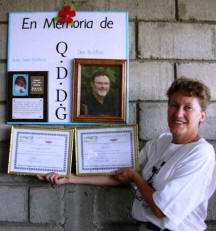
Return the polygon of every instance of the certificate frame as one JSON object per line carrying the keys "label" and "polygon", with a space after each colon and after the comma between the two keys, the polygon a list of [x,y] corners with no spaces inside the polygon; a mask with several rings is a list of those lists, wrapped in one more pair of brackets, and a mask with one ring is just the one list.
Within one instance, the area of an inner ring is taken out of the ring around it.
{"label": "certificate frame", "polygon": [[[74,71],[73,90],[72,116],[74,122],[99,123],[126,123],[127,105],[127,60],[121,59],[74,59]],[[95,78],[101,78],[98,76],[103,76],[109,83],[108,89],[105,89],[106,87],[102,81],[98,87],[99,81],[95,81]],[[94,94],[98,95],[101,94],[105,94],[99,96],[103,102],[98,103]],[[98,91],[103,87],[102,93],[93,93],[94,91]]]}
{"label": "certificate frame", "polygon": [[[123,168],[132,168],[136,171],[139,171],[138,148],[138,127],[134,124],[129,125],[120,125],[98,126],[93,126],[81,127],[75,128],[75,145],[76,167],[76,175],[82,176],[95,175],[111,175],[113,171]],[[109,152],[113,149],[113,153]],[[105,156],[98,156],[102,154]]]}
{"label": "certificate frame", "polygon": [[8,170],[8,174],[23,175],[37,175],[35,174],[45,175],[50,172],[55,172],[62,176],[66,176],[69,177],[71,173],[72,157],[73,146],[74,130],[72,129],[51,128],[31,127],[26,127],[16,125],[18,126],[12,126],[11,130],[11,134],[9,155]]}

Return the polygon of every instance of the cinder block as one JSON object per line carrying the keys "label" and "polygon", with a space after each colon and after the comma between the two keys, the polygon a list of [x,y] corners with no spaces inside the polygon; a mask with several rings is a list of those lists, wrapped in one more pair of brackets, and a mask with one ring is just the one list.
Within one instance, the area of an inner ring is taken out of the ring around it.
{"label": "cinder block", "polygon": [[171,83],[173,82],[174,78],[174,69],[172,64],[163,62],[145,62],[141,63],[135,62],[130,62],[130,73],[129,77],[130,95],[130,100],[165,100],[167,99],[166,94],[166,92]]}
{"label": "cinder block", "polygon": [[6,105],[4,104],[0,104],[0,141],[8,141],[10,138],[10,131],[11,127],[12,126],[8,125],[5,124],[6,120]]}
{"label": "cinder block", "polygon": [[216,130],[214,129],[216,122],[216,113],[215,115],[216,107],[216,103],[212,103],[208,106],[207,111],[207,115],[205,120],[201,123],[200,128],[200,135],[207,139],[211,140],[215,140],[216,138]]}
{"label": "cinder block", "polygon": [[169,131],[167,123],[167,103],[150,103],[146,102],[148,103],[141,103],[140,106],[140,117],[139,126],[140,124],[139,131],[139,135],[140,139],[145,140],[149,140],[156,137],[157,136],[162,133],[165,132]]}
{"label": "cinder block", "polygon": [[5,123],[6,121],[6,105],[2,103],[0,103],[0,123]]}
{"label": "cinder block", "polygon": [[216,80],[215,82],[216,64],[214,63],[189,63],[185,64],[181,64],[177,65],[177,76],[179,77],[183,76],[187,77],[201,81],[209,87],[211,91],[212,100],[216,100]]}
{"label": "cinder block", "polygon": [[0,7],[0,21],[7,21],[8,17],[7,13],[9,12],[18,11],[24,12],[25,11],[59,11],[64,5],[64,1],[60,0],[50,0],[46,1],[42,0],[1,0]]}
{"label": "cinder block", "polygon": [[7,173],[8,166],[9,150],[9,143],[7,142],[0,142],[0,173]]}
{"label": "cinder block", "polygon": [[21,186],[0,186],[0,196],[1,200],[0,213],[0,221],[15,222],[27,222],[28,218],[28,194],[27,187]]}
{"label": "cinder block", "polygon": [[96,225],[94,222],[93,215],[94,217],[93,211],[95,200],[95,196],[94,196],[97,190],[97,187],[93,186],[81,185],[67,185],[66,187],[65,202],[65,224],[64,226],[66,231],[79,231],[83,230],[87,231],[98,230],[96,229]]}
{"label": "cinder block", "polygon": [[[73,2],[76,10],[83,11],[91,11],[104,10],[108,10],[108,4],[109,4],[107,0],[98,0],[84,1],[77,0],[73,1]],[[64,5],[71,4],[71,0],[64,0]]]}
{"label": "cinder block", "polygon": [[214,0],[204,0],[206,1],[200,0],[196,0],[196,4],[193,0],[179,0],[178,3],[178,14],[180,19],[185,20],[196,20],[215,21],[216,19],[215,10],[216,12],[216,1]]}
{"label": "cinder block", "polygon": [[1,185],[7,184],[8,185],[20,185],[20,183],[25,184],[31,183],[32,184],[45,184],[45,182],[41,183],[41,181],[37,180],[35,176],[22,176],[6,174],[1,174],[0,177],[0,181]]}
{"label": "cinder block", "polygon": [[216,210],[215,206],[216,200],[216,191],[213,196],[210,198],[208,208],[208,213],[207,220],[211,221],[216,220]]}
{"label": "cinder block", "polygon": [[0,226],[0,230],[3,231],[67,231],[65,230],[60,226],[54,226],[48,225],[40,227],[41,226],[26,225],[25,223],[24,225],[18,224],[11,224],[5,225],[7,224],[2,225],[2,223]]}
{"label": "cinder block", "polygon": [[208,226],[206,231],[215,231],[216,229],[216,223],[210,224],[212,223],[207,223],[207,227]]}
{"label": "cinder block", "polygon": [[[205,220],[210,221],[216,220],[216,210],[215,206],[216,200],[216,191],[215,191],[211,198],[210,198],[208,206],[208,210],[207,219]],[[216,153],[216,142],[214,141],[209,142],[214,146],[215,151]]]}
{"label": "cinder block", "polygon": [[129,103],[129,124],[136,124],[137,122],[137,110],[136,103]]}
{"label": "cinder block", "polygon": [[134,222],[134,220],[131,216],[131,204],[134,198],[131,187],[127,186],[127,187],[120,186],[120,187],[102,187],[97,191],[96,196],[96,201],[94,209],[94,220],[97,224],[101,225],[110,224],[124,224],[124,223],[128,224]]}
{"label": "cinder block", "polygon": [[0,59],[6,59],[7,55],[7,25],[5,24],[0,24],[0,29],[1,33],[0,40]]}
{"label": "cinder block", "polygon": [[[11,125],[7,125],[3,122],[1,123],[0,124],[0,142],[5,141],[3,142],[7,141],[5,142],[9,141],[10,137],[11,127]],[[4,116],[4,112],[2,113],[1,108],[2,108],[0,104],[0,119],[2,114],[3,114]]]}
{"label": "cinder block", "polygon": [[130,59],[134,59],[136,58],[135,49],[136,38],[134,37],[136,36],[135,33],[135,24],[134,22],[130,22],[129,25],[129,57]]}
{"label": "cinder block", "polygon": [[65,192],[64,186],[58,186],[54,188],[50,187],[34,187],[30,188],[30,221],[35,224],[37,223],[41,224],[43,223],[64,224],[65,220],[64,219],[64,190]]}
{"label": "cinder block", "polygon": [[175,59],[196,59],[201,60],[205,59],[210,60],[214,60],[216,56],[215,29],[215,25],[199,24],[173,23],[167,23],[139,22],[139,36],[138,34],[139,42],[138,47],[140,58],[146,58]]}
{"label": "cinder block", "polygon": [[[8,19],[8,15],[7,12],[11,12],[22,11],[20,12],[29,11],[58,11],[62,9],[63,7],[72,3],[71,0],[63,0],[65,1],[59,0],[45,0],[47,1],[41,0],[1,0],[0,5],[0,21],[5,21],[5,23]],[[91,10],[89,11],[104,10],[108,10],[108,1],[104,0],[98,0],[84,1],[76,0],[74,1],[73,1],[75,8],[76,11],[84,11]]]}
{"label": "cinder block", "polygon": [[122,1],[110,0],[110,10],[121,10],[123,9],[129,11],[129,15],[131,19],[137,17],[138,19],[151,20],[174,20],[175,16],[175,1],[169,0],[159,0],[161,1],[155,0],[150,0],[152,1],[146,0],[126,0]]}
{"label": "cinder block", "polygon": [[138,231],[139,229],[139,225],[137,224],[113,224],[111,225],[107,225],[99,226],[101,227],[97,230],[104,231],[120,231],[118,230],[125,231]]}
{"label": "cinder block", "polygon": [[0,101],[5,101],[6,99],[6,82],[7,78],[6,73],[6,64],[0,63],[0,84],[1,88],[0,95]]}

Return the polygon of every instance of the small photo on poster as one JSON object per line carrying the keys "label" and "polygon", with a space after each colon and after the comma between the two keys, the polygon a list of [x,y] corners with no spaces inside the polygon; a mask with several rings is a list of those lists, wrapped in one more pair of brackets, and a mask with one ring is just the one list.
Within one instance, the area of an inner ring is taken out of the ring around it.
{"label": "small photo on poster", "polygon": [[13,77],[13,96],[28,96],[28,75],[26,74],[14,74]]}
{"label": "small photo on poster", "polygon": [[8,122],[47,122],[48,120],[47,108],[48,88],[48,71],[14,71],[12,72],[8,72],[8,80],[7,84],[8,90]]}

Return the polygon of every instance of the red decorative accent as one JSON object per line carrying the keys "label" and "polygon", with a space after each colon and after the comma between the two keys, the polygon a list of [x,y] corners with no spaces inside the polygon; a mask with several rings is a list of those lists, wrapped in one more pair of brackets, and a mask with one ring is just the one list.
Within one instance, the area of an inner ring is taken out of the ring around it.
{"label": "red decorative accent", "polygon": [[59,11],[58,16],[54,18],[54,20],[59,21],[61,23],[66,23],[74,25],[73,24],[73,17],[77,16],[76,15],[76,11],[75,13],[74,6],[72,5],[68,5],[64,7],[64,9]]}
{"label": "red decorative accent", "polygon": [[113,142],[114,142],[118,140],[119,139],[113,138],[109,140]]}
{"label": "red decorative accent", "polygon": [[66,6],[65,5],[64,10],[60,10],[58,14],[59,18],[60,16],[59,22],[64,23],[64,22],[68,23],[72,23],[73,21],[72,16],[73,18],[76,14],[75,11],[70,9],[70,6]]}

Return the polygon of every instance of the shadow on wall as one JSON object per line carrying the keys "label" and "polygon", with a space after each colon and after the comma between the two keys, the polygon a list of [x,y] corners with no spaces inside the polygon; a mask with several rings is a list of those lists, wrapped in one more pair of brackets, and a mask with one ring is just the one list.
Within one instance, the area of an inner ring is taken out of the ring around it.
{"label": "shadow on wall", "polygon": [[9,141],[5,142],[0,142],[0,173],[7,173],[8,166],[9,152]]}

